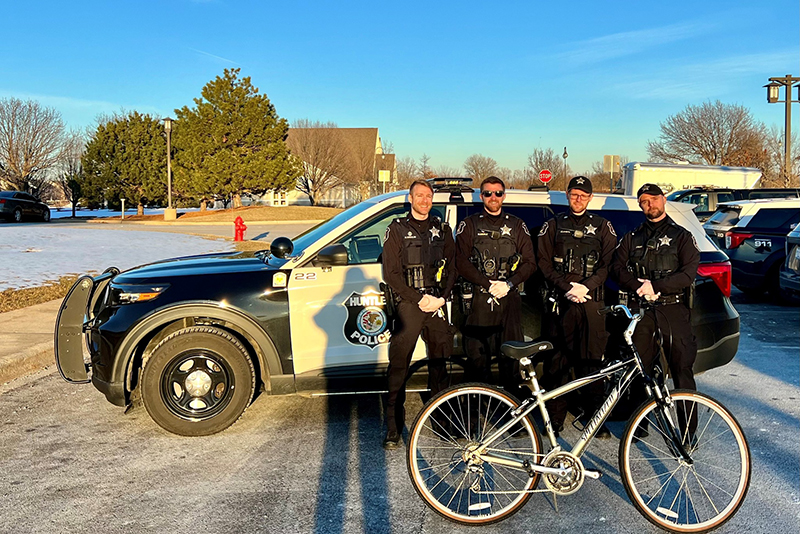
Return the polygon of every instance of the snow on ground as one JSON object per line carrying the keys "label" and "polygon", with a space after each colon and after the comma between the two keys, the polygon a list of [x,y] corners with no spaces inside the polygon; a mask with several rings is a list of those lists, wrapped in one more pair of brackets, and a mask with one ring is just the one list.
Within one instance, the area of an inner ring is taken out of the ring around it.
{"label": "snow on ground", "polygon": [[[84,209],[80,209],[76,210],[76,217],[121,217],[121,210],[116,211],[105,209],[100,209],[92,210]],[[51,208],[51,219],[67,218],[72,216],[72,208]],[[165,208],[145,208],[144,215],[163,214]],[[131,209],[126,206],[125,215],[128,216],[136,215],[136,208]],[[180,208],[180,212],[199,211],[199,208]]]}
{"label": "snow on ground", "polygon": [[59,229],[57,225],[10,225],[0,227],[0,291],[11,288],[15,289],[40,285],[49,280],[55,280],[66,274],[81,274],[93,271],[99,273],[113,265],[123,270],[139,265],[163,259],[188,255],[233,250],[233,242],[222,239],[210,239],[201,237],[169,233],[138,231],[111,232],[104,229],[65,228]]}

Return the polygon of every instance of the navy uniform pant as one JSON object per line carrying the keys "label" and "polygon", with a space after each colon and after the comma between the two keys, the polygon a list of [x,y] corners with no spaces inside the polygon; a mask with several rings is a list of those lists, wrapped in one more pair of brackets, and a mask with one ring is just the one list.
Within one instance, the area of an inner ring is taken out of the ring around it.
{"label": "navy uniform pant", "polygon": [[[576,378],[584,377],[600,369],[608,338],[604,316],[599,315],[598,310],[603,306],[603,302],[588,301],[579,305],[563,299],[559,302],[560,314],[546,314],[544,330],[546,338],[554,342],[556,352],[545,362],[542,384],[547,390],[551,390],[568,382],[570,369],[574,369]],[[574,407],[591,415],[602,402],[604,394],[604,381],[596,381],[580,389],[582,405]],[[568,396],[561,396],[546,403],[554,427],[563,425],[568,407]]]}
{"label": "navy uniform pant", "polygon": [[519,365],[516,360],[504,357],[500,353],[500,346],[507,341],[523,341],[521,321],[521,296],[515,290],[499,300],[499,304],[488,303],[490,294],[476,291],[473,299],[472,310],[462,331],[465,352],[467,357],[466,379],[493,384],[491,373],[491,357],[498,357],[499,382],[510,394],[520,397],[530,393],[520,389]]}
{"label": "navy uniform pant", "polygon": [[401,301],[398,305],[389,348],[388,395],[386,414],[388,432],[401,432],[405,423],[404,405],[406,394],[405,386],[412,355],[420,334],[427,345],[428,353],[428,385],[433,396],[447,386],[446,359],[451,356],[453,347],[453,335],[450,324],[440,316],[436,314],[422,312],[416,303]]}

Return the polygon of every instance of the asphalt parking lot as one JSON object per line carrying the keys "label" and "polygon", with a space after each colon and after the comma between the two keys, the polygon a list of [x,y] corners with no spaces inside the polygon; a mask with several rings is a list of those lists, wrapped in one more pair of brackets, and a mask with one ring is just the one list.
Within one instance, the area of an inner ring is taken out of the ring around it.
{"label": "asphalt parking lot", "polygon": [[[548,494],[536,495],[519,513],[502,523],[482,528],[463,527],[449,523],[426,508],[409,483],[403,449],[387,453],[379,446],[383,436],[382,401],[378,394],[318,398],[260,396],[237,424],[221,434],[203,438],[185,438],[168,434],[155,425],[140,406],[126,413],[109,403],[90,385],[71,385],[63,382],[53,367],[0,386],[0,532],[127,532],[136,531],[368,533],[537,532],[656,532],[632,507],[621,484],[617,466],[618,440],[593,441],[584,459],[587,466],[605,472],[600,481],[588,481],[577,494],[555,500]],[[698,389],[719,399],[737,416],[749,440],[753,460],[752,483],[745,505],[718,533],[796,532],[800,518],[800,419],[798,409],[800,394],[800,308],[747,300],[736,290],[732,299],[742,318],[740,351],[732,363],[698,376]],[[412,395],[408,409],[412,414],[422,406],[418,396]],[[563,436],[567,443],[577,438],[578,431],[568,427]],[[624,422],[610,423],[614,436],[620,437]]]}

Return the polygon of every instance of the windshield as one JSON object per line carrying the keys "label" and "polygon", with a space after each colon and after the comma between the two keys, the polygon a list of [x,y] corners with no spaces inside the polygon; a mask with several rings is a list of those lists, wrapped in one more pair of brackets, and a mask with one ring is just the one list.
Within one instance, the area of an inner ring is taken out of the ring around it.
{"label": "windshield", "polygon": [[725,207],[719,209],[707,222],[707,224],[716,225],[727,225],[734,226],[738,221],[740,208],[736,207]]}
{"label": "windshield", "polygon": [[292,255],[297,255],[304,251],[308,246],[316,242],[324,235],[367,210],[374,207],[375,203],[370,201],[363,201],[351,207],[331,218],[318,224],[302,233],[293,239],[293,243],[294,247]]}

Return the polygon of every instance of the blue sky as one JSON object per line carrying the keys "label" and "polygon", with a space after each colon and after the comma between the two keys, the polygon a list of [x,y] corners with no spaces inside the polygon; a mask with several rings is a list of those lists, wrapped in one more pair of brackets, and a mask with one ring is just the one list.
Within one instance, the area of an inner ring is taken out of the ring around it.
{"label": "blue sky", "polygon": [[[203,85],[229,67],[239,67],[289,121],[301,118],[334,122],[343,127],[378,127],[382,138],[392,142],[398,157],[429,155],[431,166],[460,167],[471,153],[494,157],[501,166],[522,169],[533,148],[568,149],[570,169],[580,173],[607,154],[620,154],[632,160],[647,160],[646,143],[658,137],[660,122],[690,105],[716,99],[746,106],[758,120],[783,128],[783,104],[767,104],[763,86],[771,76],[800,75],[800,3],[796,0],[778,0],[768,3],[707,0],[660,2],[627,1],[519,2],[428,1],[382,2],[286,2],[214,0],[132,0],[64,2],[31,0],[6,4],[0,47],[0,97],[33,98],[60,111],[69,128],[92,126],[99,114],[131,109],[166,117],[198,96]],[[800,117],[800,107],[794,106],[794,118]]]}

